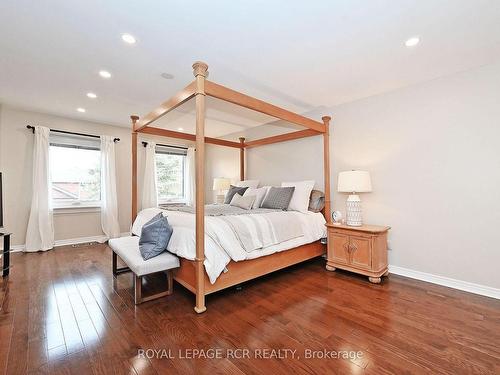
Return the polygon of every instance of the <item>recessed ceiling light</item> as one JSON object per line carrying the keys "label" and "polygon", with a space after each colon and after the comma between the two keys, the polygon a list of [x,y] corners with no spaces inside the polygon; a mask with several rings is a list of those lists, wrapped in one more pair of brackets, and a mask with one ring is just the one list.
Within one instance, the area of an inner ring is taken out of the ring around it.
{"label": "recessed ceiling light", "polygon": [[127,43],[130,44],[135,44],[136,42],[136,38],[130,34],[122,34],[122,40]]}
{"label": "recessed ceiling light", "polygon": [[183,131],[184,130],[181,126],[180,128],[179,126],[178,131]]}
{"label": "recessed ceiling light", "polygon": [[94,93],[90,92],[86,94],[87,96],[88,97],[93,99],[97,98],[97,95]]}
{"label": "recessed ceiling light", "polygon": [[405,45],[408,47],[412,47],[417,45],[420,41],[419,37],[413,37],[406,40]]}
{"label": "recessed ceiling light", "polygon": [[86,111],[86,109],[84,108],[79,107],[78,109],[77,107],[77,111],[81,113],[85,113]]}
{"label": "recessed ceiling light", "polygon": [[166,73],[162,73],[161,76],[162,78],[167,79],[173,79],[174,77],[174,75],[172,74]]}
{"label": "recessed ceiling light", "polygon": [[107,79],[111,78],[111,73],[107,71],[103,70],[101,70],[100,72],[99,70],[99,75],[103,78]]}

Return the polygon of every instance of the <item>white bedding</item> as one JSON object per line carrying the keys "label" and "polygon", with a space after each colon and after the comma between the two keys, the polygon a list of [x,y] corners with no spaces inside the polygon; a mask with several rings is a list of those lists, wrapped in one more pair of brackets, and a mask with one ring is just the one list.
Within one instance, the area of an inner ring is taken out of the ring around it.
{"label": "white bedding", "polygon": [[[292,218],[292,214],[300,221],[304,235],[278,244],[248,252],[243,249],[240,242],[234,233],[220,217],[206,216],[205,221],[206,232],[205,239],[205,258],[204,265],[208,276],[212,284],[225,269],[230,260],[239,261],[261,257],[316,241],[326,236],[325,219],[321,213],[288,211],[280,212],[280,214]],[[163,211],[174,229],[167,250],[181,257],[191,260],[195,260],[195,215],[183,212],[163,210],[153,208],[141,211],[132,229],[132,233],[140,235],[140,229],[144,223],[148,221],[159,212]]]}

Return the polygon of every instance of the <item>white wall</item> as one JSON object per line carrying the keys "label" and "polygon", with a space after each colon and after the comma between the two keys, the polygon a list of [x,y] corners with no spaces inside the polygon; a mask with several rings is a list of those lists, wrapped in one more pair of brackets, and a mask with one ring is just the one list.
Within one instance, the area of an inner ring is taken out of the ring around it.
{"label": "white wall", "polygon": [[[246,149],[245,155],[246,179],[256,179],[260,180],[260,185],[272,185],[279,186],[283,181],[316,180],[315,189],[324,190],[323,164],[323,136],[316,136],[314,137],[306,138],[296,141],[267,145]],[[260,139],[271,136],[295,131],[304,129],[294,127],[284,128],[285,125],[280,121],[262,126],[251,128],[246,131],[233,134],[225,138],[229,140],[237,140],[239,136],[244,136],[249,141]],[[316,113],[311,116],[316,119]]]}
{"label": "white wall", "polygon": [[[371,172],[374,192],[362,195],[366,222],[385,224],[392,226],[390,238],[390,263],[402,267],[494,287],[500,288],[499,264],[500,260],[497,237],[500,219],[500,64],[495,64],[340,106],[334,109],[334,136],[332,141],[334,177],[340,170],[365,169]],[[344,196],[337,195],[334,203],[336,208],[344,209]]]}
{"label": "white wall", "polygon": [[[365,222],[391,226],[389,264],[424,272],[493,287],[500,288],[500,277],[498,271],[500,260],[497,237],[500,220],[500,64],[495,64],[379,95],[308,115],[319,120],[322,115],[332,115],[332,195],[335,209],[345,212],[345,195],[335,193],[338,171],[362,168],[371,172],[374,193],[362,195]],[[248,150],[248,178],[260,178],[263,182],[276,184],[283,180],[315,178],[322,185],[322,159],[321,136]]]}
{"label": "white wall", "polygon": [[215,202],[217,192],[213,191],[213,179],[217,177],[222,177],[229,178],[234,182],[239,180],[239,149],[228,147],[206,144],[205,151],[206,161],[205,184],[205,191],[206,203],[211,203]]}
{"label": "white wall", "polygon": [[[129,128],[113,126],[49,115],[13,108],[3,105],[0,109],[0,169],[4,174],[4,221],[6,228],[13,233],[12,245],[22,245],[25,241],[25,236],[31,201],[32,152],[34,135],[26,127],[26,125],[40,125],[58,129],[93,134],[111,135],[121,139],[116,145],[117,180],[120,232],[128,232],[130,227],[131,209],[131,133]],[[102,235],[100,216],[100,212],[96,210],[85,212],[66,210],[62,213],[56,210],[54,216],[55,240],[61,240]],[[222,176],[234,178],[239,172],[239,157],[238,150],[208,145],[206,161],[206,199],[210,204],[213,200],[212,181],[213,176]],[[139,140],[153,140],[158,143],[189,146],[193,143],[166,138],[140,135]],[[138,157],[139,197],[142,188],[144,148],[139,145]]]}

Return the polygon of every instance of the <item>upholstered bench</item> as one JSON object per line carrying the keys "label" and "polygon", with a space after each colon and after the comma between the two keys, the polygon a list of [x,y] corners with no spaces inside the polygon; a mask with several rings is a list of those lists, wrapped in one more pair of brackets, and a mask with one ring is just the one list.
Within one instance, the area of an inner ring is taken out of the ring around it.
{"label": "upholstered bench", "polygon": [[[109,245],[113,251],[112,260],[112,265],[113,275],[116,276],[125,272],[133,272],[135,275],[134,281],[135,299],[135,304],[138,304],[172,294],[173,288],[173,277],[172,270],[180,266],[179,260],[176,256],[166,251],[155,257],[145,261],[142,257],[139,248],[139,236],[128,236],[109,240]],[[167,275],[167,281],[168,285],[166,291],[145,297],[142,296],[142,280],[143,276],[165,271]],[[119,256],[128,267],[117,268],[117,256]]]}

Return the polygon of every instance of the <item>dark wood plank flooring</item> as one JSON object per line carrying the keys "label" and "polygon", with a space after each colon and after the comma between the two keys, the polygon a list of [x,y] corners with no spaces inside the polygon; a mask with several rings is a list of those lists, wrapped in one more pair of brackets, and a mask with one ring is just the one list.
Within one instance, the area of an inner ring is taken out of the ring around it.
{"label": "dark wood plank flooring", "polygon": [[[67,247],[36,254],[14,253],[12,275],[0,283],[0,373],[11,374],[39,373],[94,374],[122,373],[135,374],[191,373],[266,374],[326,373],[353,374],[423,373],[472,374],[500,374],[500,301],[392,275],[380,285],[369,284],[365,278],[344,272],[331,273],[324,270],[324,260],[317,259],[245,284],[239,291],[235,288],[207,297],[207,313],[198,316],[193,310],[194,296],[177,284],[173,296],[135,306],[133,302],[132,275],[126,274],[113,278],[111,272],[111,252],[105,244],[77,248]],[[305,359],[306,350],[318,351],[361,352],[360,356],[347,358]],[[255,358],[257,353],[273,355],[263,349],[283,349],[296,350],[295,358]],[[207,355],[219,348],[222,358],[181,359],[178,355],[190,356],[189,349],[203,349]],[[161,274],[148,279],[144,289],[157,289],[165,281]],[[250,358],[229,358],[227,349],[248,349]],[[152,358],[139,354],[141,349],[157,350],[160,355]],[[172,358],[165,358],[169,350]]]}

